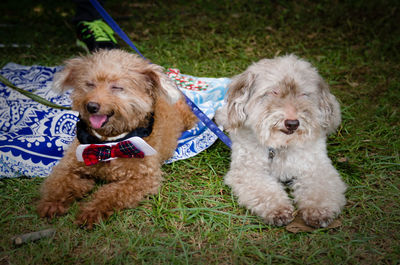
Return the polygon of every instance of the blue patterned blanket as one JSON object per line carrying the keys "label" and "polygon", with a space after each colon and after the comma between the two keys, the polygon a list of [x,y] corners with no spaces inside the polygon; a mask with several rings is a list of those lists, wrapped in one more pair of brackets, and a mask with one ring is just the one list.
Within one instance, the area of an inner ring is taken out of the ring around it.
{"label": "blue patterned blanket", "polygon": [[[64,152],[75,136],[75,125],[78,119],[76,112],[49,108],[26,97],[0,83],[0,178],[7,177],[44,177],[48,175],[53,167],[62,157]],[[230,79],[226,78],[201,78],[181,74],[178,69],[170,69],[166,72],[170,78],[175,81],[178,86],[209,118],[213,117],[215,112],[222,104]],[[23,89],[34,93],[54,103],[66,106],[70,106],[69,92],[59,95],[51,90],[51,85],[54,73],[61,69],[60,67],[26,66],[10,63],[1,69],[0,73],[15,85]],[[179,144],[173,156],[165,163],[170,163],[174,161],[192,157],[209,147],[215,142],[217,137],[199,121],[195,128],[184,132],[179,140]]]}

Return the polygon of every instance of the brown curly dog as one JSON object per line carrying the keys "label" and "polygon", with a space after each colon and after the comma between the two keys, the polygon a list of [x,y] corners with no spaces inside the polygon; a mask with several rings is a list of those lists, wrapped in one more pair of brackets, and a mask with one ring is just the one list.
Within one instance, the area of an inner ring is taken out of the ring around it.
{"label": "brown curly dog", "polygon": [[[119,50],[102,50],[94,54],[68,60],[64,69],[55,76],[54,87],[62,91],[72,89],[72,109],[79,112],[81,133],[78,129],[77,137],[66,152],[64,157],[54,168],[51,174],[44,182],[41,189],[41,199],[38,206],[38,212],[41,217],[52,217],[64,214],[75,200],[83,197],[94,188],[96,179],[106,183],[97,189],[91,196],[89,201],[81,203],[79,212],[75,222],[90,229],[101,220],[105,219],[118,210],[134,207],[147,195],[156,193],[162,181],[161,166],[165,160],[171,157],[177,145],[177,141],[183,131],[191,128],[196,123],[197,119],[186,104],[184,97],[163,72],[163,68],[155,64],[151,64],[135,55]],[[88,165],[77,159],[76,150],[83,140],[99,142],[114,142],[132,133],[144,134],[140,137],[157,152],[154,154],[141,157],[119,158]]]}

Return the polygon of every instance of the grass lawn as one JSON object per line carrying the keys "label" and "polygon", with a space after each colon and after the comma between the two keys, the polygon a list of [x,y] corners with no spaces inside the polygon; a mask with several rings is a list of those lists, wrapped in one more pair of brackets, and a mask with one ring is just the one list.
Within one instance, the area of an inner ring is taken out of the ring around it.
{"label": "grass lawn", "polygon": [[[74,204],[67,215],[50,221],[38,218],[34,209],[39,197],[39,187],[44,179],[0,179],[0,264],[192,264],[398,264],[400,257],[400,161],[399,156],[400,142],[399,113],[400,91],[400,19],[398,2],[389,0],[299,1],[210,1],[206,0],[186,1],[136,1],[114,0],[107,2],[106,8],[148,59],[165,67],[175,67],[185,74],[213,77],[229,77],[241,72],[251,63],[265,57],[294,53],[312,62],[327,81],[341,104],[343,121],[339,131],[329,138],[329,156],[349,187],[346,194],[348,202],[339,218],[341,225],[334,229],[320,229],[310,233],[289,233],[285,228],[265,225],[260,219],[238,205],[229,188],[223,184],[223,177],[229,168],[230,152],[220,141],[196,157],[164,166],[165,182],[157,195],[150,197],[136,208],[119,212],[90,231],[79,228],[73,223],[78,204]],[[70,1],[19,1],[3,0],[0,4],[0,42],[7,45],[13,43],[31,45],[18,48],[0,47],[0,68],[8,62],[54,66],[84,51],[76,47],[73,27],[70,22],[74,9]],[[54,237],[15,247],[10,240],[14,235],[55,227],[57,232]],[[122,48],[129,49],[120,41]]]}

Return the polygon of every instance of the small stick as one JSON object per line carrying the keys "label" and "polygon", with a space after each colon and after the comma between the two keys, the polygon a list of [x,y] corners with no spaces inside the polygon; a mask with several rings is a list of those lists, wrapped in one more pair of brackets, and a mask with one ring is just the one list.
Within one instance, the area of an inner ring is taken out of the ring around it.
{"label": "small stick", "polygon": [[38,240],[42,238],[50,237],[54,235],[56,231],[55,229],[51,228],[49,229],[47,229],[39,231],[29,233],[16,236],[12,238],[13,243],[16,245],[22,245],[22,244]]}

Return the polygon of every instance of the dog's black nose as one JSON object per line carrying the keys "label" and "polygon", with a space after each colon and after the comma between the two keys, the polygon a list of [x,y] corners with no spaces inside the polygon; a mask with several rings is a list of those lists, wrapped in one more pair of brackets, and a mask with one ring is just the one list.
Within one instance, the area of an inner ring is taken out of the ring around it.
{"label": "dog's black nose", "polygon": [[290,131],[294,131],[298,128],[300,123],[299,120],[295,119],[297,120],[285,120],[284,123],[285,127]]}
{"label": "dog's black nose", "polygon": [[97,113],[100,109],[100,105],[98,103],[94,102],[88,102],[86,106],[87,111],[92,114],[93,114]]}

